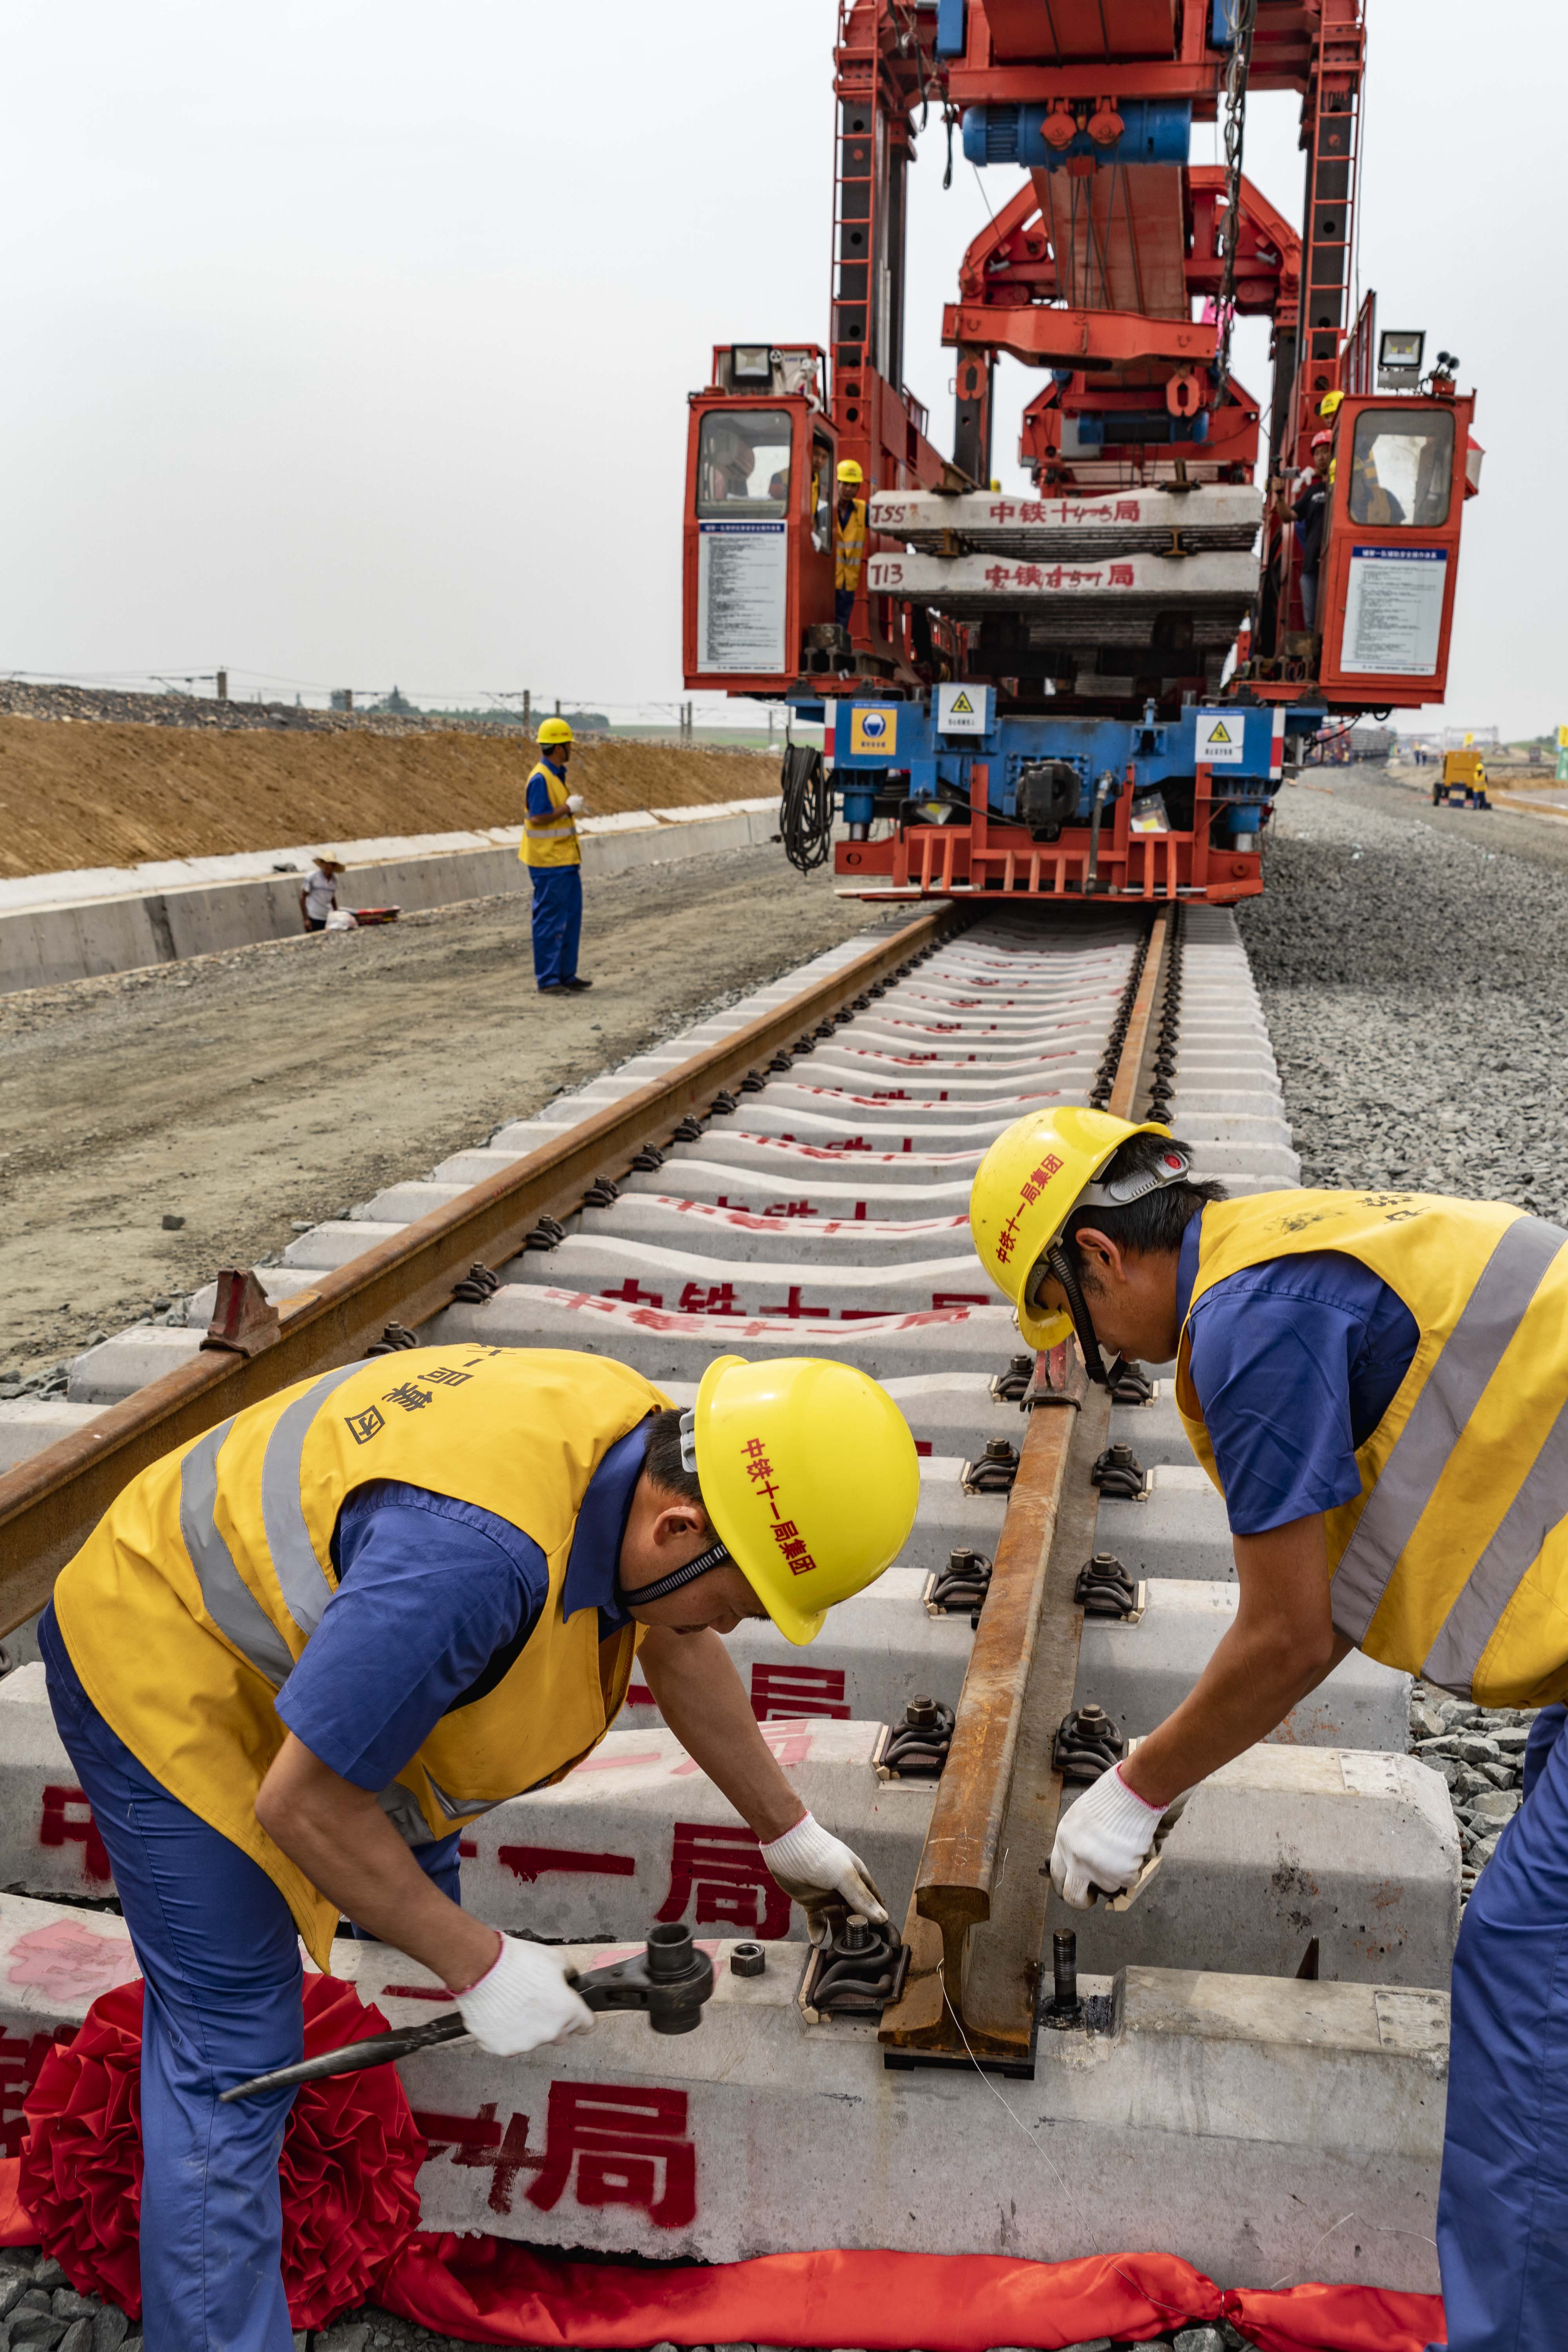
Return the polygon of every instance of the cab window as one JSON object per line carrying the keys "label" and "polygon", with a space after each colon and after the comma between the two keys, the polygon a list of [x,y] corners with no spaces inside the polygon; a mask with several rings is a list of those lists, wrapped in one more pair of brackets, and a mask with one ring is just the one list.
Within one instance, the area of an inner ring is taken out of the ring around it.
{"label": "cab window", "polygon": [[791,419],[789,411],[732,410],[710,412],[703,417],[699,447],[697,510],[699,517],[782,518],[787,513],[790,494]]}
{"label": "cab window", "polygon": [[1352,521],[1376,528],[1434,527],[1447,521],[1450,503],[1454,452],[1454,415],[1447,408],[1403,407],[1363,412],[1355,422],[1348,505]]}

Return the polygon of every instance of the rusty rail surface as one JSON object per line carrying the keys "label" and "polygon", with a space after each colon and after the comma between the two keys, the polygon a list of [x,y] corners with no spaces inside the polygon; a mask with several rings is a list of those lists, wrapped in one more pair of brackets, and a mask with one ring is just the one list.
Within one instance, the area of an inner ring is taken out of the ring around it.
{"label": "rusty rail surface", "polygon": [[[889,2061],[973,2058],[1026,2071],[1033,2045],[1036,1980],[1049,1882],[1039,1874],[1054,1834],[1062,1783],[1048,1763],[1052,1732],[1072,1703],[1083,1617],[1071,1598],[1085,1527],[1092,1533],[1095,1495],[1088,1475],[1109,1430],[1109,1400],[1102,1389],[1085,1392],[1080,1361],[1078,1382],[1048,1391],[1037,1370],[1034,1404],[933,1808],[904,1931],[912,1956],[904,1994],[885,2011],[879,2037]],[[1109,1101],[1117,1117],[1131,1118],[1161,996],[1170,919],[1163,910],[1154,919]]]}
{"label": "rusty rail surface", "polygon": [[204,1342],[204,1351],[0,1478],[0,1634],[43,1608],[56,1575],[131,1477],[241,1409],[291,1384],[361,1357],[394,1318],[411,1328],[440,1312],[473,1261],[510,1258],[542,1215],[574,1212],[596,1174],[620,1177],[644,1146],[666,1142],[683,1117],[706,1111],[720,1090],[968,921],[968,912],[945,907],[921,915],[777,1008],[635,1092],[344,1265],[251,1323],[237,1324],[234,1343]]}

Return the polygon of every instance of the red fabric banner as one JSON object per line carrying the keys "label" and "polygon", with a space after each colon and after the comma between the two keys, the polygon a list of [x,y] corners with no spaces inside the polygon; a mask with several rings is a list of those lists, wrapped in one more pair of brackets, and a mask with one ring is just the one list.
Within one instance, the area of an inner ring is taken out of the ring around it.
{"label": "red fabric banner", "polygon": [[1150,2252],[1050,2264],[1005,2258],[825,2251],[764,2257],[735,2263],[660,2270],[562,2261],[511,2242],[449,2235],[415,2240],[381,2284],[385,2306],[435,2331],[489,2344],[593,2348],[747,2342],[794,2347],[866,2346],[868,2352],[982,2352],[999,2343],[1053,2351],[1097,2336],[1144,2340],[1221,2314],[1221,2297],[1214,2284],[1178,2258]]}
{"label": "red fabric banner", "polygon": [[[1139,2341],[1225,2316],[1264,2352],[1418,2352],[1445,2336],[1440,2297],[1350,2285],[1308,2284],[1285,2291],[1221,2290],[1179,2258],[1148,2252],[1054,2264],[992,2257],[824,2252],[666,2270],[565,2261],[509,2241],[425,2233],[411,2240],[370,2297],[432,2330],[483,2344],[584,2347],[583,2352],[608,2352],[665,2341],[684,2345],[744,2342],[833,2348],[851,2334],[871,2352],[983,2352],[1000,2342],[1045,2352],[1104,2335]],[[19,2160],[0,2158],[0,2246],[38,2243],[38,2228],[18,2196]]]}
{"label": "red fabric banner", "polygon": [[1443,2345],[1447,2331],[1441,2296],[1345,2284],[1304,2284],[1287,2291],[1236,2290],[1225,2296],[1225,2315],[1263,2352],[1424,2352],[1427,2344]]}

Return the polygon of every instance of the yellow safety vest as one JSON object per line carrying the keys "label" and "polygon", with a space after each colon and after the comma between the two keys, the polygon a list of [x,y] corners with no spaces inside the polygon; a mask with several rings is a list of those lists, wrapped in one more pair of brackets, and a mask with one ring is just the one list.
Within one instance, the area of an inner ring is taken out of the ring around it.
{"label": "yellow safety vest", "polygon": [[313,1959],[326,1969],[338,1912],[260,1828],[253,1805],[286,1732],[273,1699],[308,1644],[338,1583],[330,1548],[342,1503],[369,1479],[394,1478],[455,1496],[507,1519],[538,1544],[548,1562],[549,1594],[533,1632],[492,1691],[443,1717],[380,1802],[412,1846],[443,1837],[503,1800],[561,1777],[601,1739],[623,1701],[641,1630],[629,1625],[600,1643],[596,1608],[563,1613],[563,1584],[578,1513],[591,1476],[613,1444],[668,1400],[634,1370],[583,1353],[465,1346],[422,1349],[341,1368],[251,1407],[150,1467],[126,1487],[56,1583],[56,1611],[70,1658],[100,1713],[148,1770],[191,1810],[258,1862],[284,1894]]}
{"label": "yellow safety vest", "polygon": [[[1397,1292],[1418,1326],[1419,1341],[1408,1372],[1376,1429],[1358,1452],[1363,1493],[1326,1516],[1335,1629],[1370,1655],[1488,1706],[1538,1705],[1568,1696],[1568,1234],[1510,1205],[1389,1192],[1299,1192],[1260,1195],[1205,1208],[1192,1306],[1214,1285],[1246,1267],[1290,1255],[1331,1249],[1358,1259]],[[1190,1372],[1190,1318],[1178,1344],[1176,1401],[1193,1447],[1215,1485],[1223,1489]]]}
{"label": "yellow safety vest", "polygon": [[550,795],[551,814],[537,819],[527,814],[525,806],[522,834],[518,854],[521,861],[533,867],[580,866],[581,855],[574,819],[567,805],[567,786],[542,759],[530,772],[529,785],[538,777],[545,782]]}
{"label": "yellow safety vest", "polygon": [[848,522],[842,521],[837,502],[834,509],[835,541],[835,583],[837,590],[858,589],[867,544],[867,503],[863,498],[853,502]]}

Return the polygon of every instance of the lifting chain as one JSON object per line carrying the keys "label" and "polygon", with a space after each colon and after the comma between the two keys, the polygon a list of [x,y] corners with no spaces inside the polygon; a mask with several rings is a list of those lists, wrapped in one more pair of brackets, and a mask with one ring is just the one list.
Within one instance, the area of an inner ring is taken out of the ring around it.
{"label": "lifting chain", "polygon": [[1246,103],[1257,15],[1257,0],[1229,0],[1231,47],[1225,79],[1223,139],[1226,166],[1226,210],[1220,230],[1222,269],[1217,302],[1217,341],[1215,365],[1215,401],[1222,401],[1228,387],[1232,320],[1234,310],[1237,252],[1240,227],[1240,199]]}

